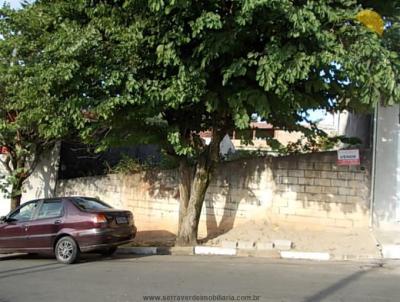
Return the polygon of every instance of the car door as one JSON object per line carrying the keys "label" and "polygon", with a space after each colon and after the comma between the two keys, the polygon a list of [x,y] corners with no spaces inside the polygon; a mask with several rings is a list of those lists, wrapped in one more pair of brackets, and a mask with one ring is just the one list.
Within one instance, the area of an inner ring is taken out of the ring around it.
{"label": "car door", "polygon": [[53,242],[62,226],[63,221],[63,217],[65,213],[62,199],[54,198],[56,199],[46,199],[41,201],[38,207],[37,213],[32,221],[31,220],[28,226],[28,240],[30,249],[34,250],[43,251],[51,251],[53,248]]}
{"label": "car door", "polygon": [[38,204],[37,200],[29,202],[22,205],[10,214],[5,217],[7,218],[0,223],[0,250],[12,251],[23,250],[27,247],[27,237],[28,225],[32,218],[35,216]]}

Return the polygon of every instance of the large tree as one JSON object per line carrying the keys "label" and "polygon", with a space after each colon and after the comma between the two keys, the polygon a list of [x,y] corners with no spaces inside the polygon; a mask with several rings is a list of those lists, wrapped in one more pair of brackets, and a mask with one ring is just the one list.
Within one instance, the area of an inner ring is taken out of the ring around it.
{"label": "large tree", "polygon": [[[38,161],[44,152],[52,148],[57,138],[67,131],[65,120],[61,114],[63,108],[56,103],[61,99],[61,89],[57,86],[67,75],[63,67],[55,67],[48,53],[42,52],[49,43],[49,20],[33,12],[34,8],[24,4],[23,9],[16,11],[5,5],[0,10],[0,146],[3,151],[0,161],[6,174],[0,182],[0,191],[11,198],[11,208],[14,209],[20,205],[24,181],[29,177],[34,170]],[[57,90],[57,98],[53,95]]]}
{"label": "large tree", "polygon": [[[45,51],[55,54],[53,64],[66,67],[69,73],[62,95],[83,138],[89,141],[99,141],[103,147],[118,144],[158,142],[168,153],[180,159],[180,205],[178,245],[196,244],[199,219],[206,191],[219,158],[219,145],[225,134],[234,128],[248,128],[251,114],[255,113],[277,127],[289,130],[300,130],[310,134],[319,133],[315,125],[305,128],[299,124],[306,119],[309,109],[325,109],[329,111],[348,109],[368,108],[381,99],[391,103],[400,101],[398,55],[383,38],[356,20],[357,13],[373,4],[366,1],[344,0],[311,1],[301,0],[201,0],[39,0],[32,4],[37,14],[52,20],[51,29],[54,34]],[[208,130],[212,133],[211,143],[207,145],[200,139],[200,132]],[[393,17],[387,29],[395,28],[397,19]],[[389,11],[392,15],[397,11],[393,7]],[[398,1],[385,1],[393,5]]]}

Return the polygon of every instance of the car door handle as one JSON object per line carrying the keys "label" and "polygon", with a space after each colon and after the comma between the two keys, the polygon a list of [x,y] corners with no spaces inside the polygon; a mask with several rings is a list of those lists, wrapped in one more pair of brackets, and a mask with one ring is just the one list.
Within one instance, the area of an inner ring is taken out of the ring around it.
{"label": "car door handle", "polygon": [[55,219],[54,224],[58,225],[62,223],[62,221],[60,220],[56,220]]}
{"label": "car door handle", "polygon": [[26,231],[27,231],[29,226],[27,225],[22,225],[22,228]]}

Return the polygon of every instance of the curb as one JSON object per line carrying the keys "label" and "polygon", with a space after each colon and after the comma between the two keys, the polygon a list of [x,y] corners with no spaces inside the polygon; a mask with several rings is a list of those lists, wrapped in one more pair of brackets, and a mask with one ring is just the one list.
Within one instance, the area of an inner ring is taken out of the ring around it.
{"label": "curb", "polygon": [[[120,247],[115,254],[126,255],[172,255],[179,256],[208,255],[225,256],[248,257],[263,258],[297,260],[328,261],[380,261],[386,259],[400,259],[400,254],[385,255],[388,257],[380,257],[364,255],[338,255],[321,252],[306,252],[269,250],[253,250],[245,249],[227,248],[204,246],[197,246],[193,247]],[[8,254],[0,254],[0,261],[14,258],[26,255],[25,253],[12,253]],[[396,246],[396,252],[398,247],[400,246]]]}
{"label": "curb", "polygon": [[329,253],[313,252],[305,252],[285,251],[281,251],[280,254],[282,259],[292,259],[307,260],[326,261],[330,260],[332,258],[331,257]]}
{"label": "curb", "polygon": [[264,258],[279,259],[281,258],[280,253],[278,250],[272,250],[274,249],[268,250],[242,250],[238,249],[237,254],[237,256],[242,257],[247,257]]}
{"label": "curb", "polygon": [[122,254],[127,255],[125,254],[144,255],[157,255],[158,253],[158,248],[156,247],[122,247],[117,250],[118,255],[119,254]]}
{"label": "curb", "polygon": [[231,256],[236,256],[237,252],[237,249],[233,248],[210,247],[206,246],[195,246],[194,249],[194,254],[197,255],[212,255]]}
{"label": "curb", "polygon": [[[290,251],[282,251],[274,249],[267,250],[228,248],[205,246],[191,246],[189,247],[121,247],[117,250],[117,254],[126,255],[164,255],[187,256],[191,256],[195,255],[202,256],[207,255],[224,256],[247,257],[278,259],[297,260],[326,261],[365,261],[382,260],[382,258],[378,258],[374,256],[362,255],[364,256],[356,255],[337,255],[324,252],[312,252]],[[7,256],[9,257],[15,257],[14,256]]]}
{"label": "curb", "polygon": [[175,255],[179,256],[194,255],[194,248],[192,247],[121,247],[117,249],[117,254],[126,255],[132,254],[135,255]]}
{"label": "curb", "polygon": [[400,245],[396,244],[382,244],[382,253],[383,259],[400,259]]}

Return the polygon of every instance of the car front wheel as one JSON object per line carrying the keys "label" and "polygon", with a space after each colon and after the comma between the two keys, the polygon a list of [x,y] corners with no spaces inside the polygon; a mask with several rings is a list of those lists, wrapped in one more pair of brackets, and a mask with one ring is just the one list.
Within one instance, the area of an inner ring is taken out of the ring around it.
{"label": "car front wheel", "polygon": [[80,253],[79,248],[77,244],[74,239],[68,236],[60,238],[56,244],[55,251],[55,255],[57,259],[60,263],[67,264],[71,264],[77,262],[79,259]]}

